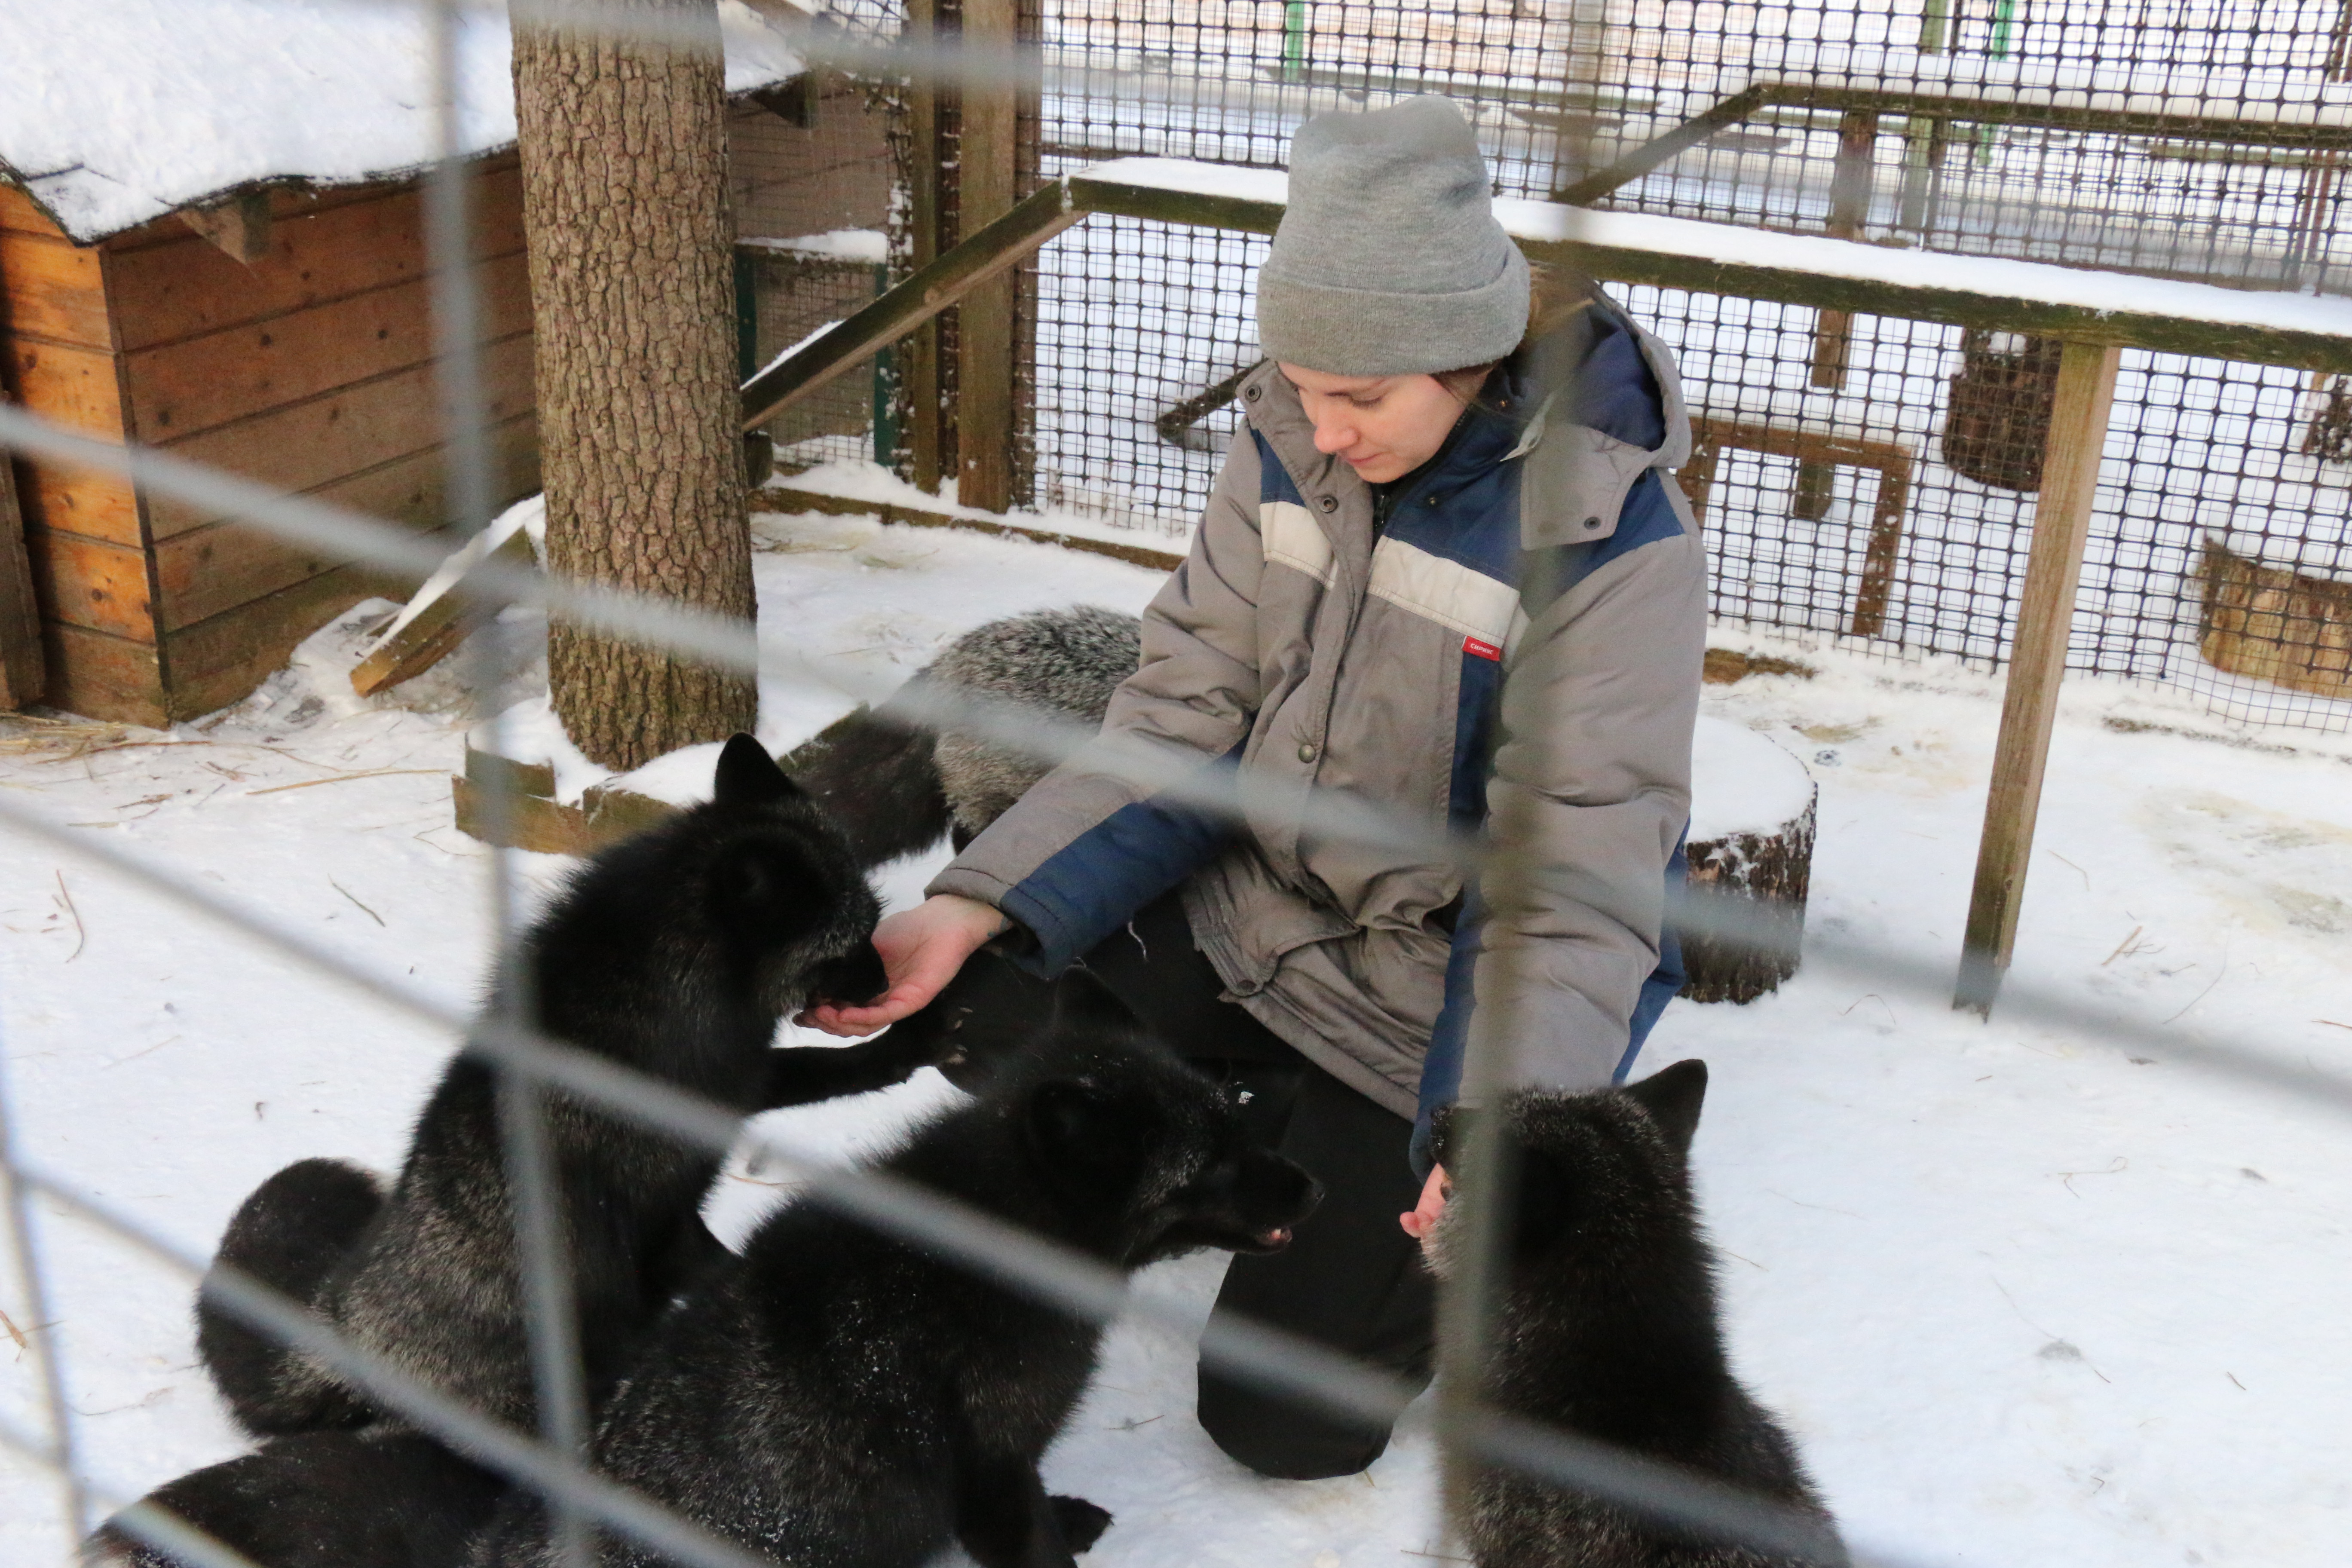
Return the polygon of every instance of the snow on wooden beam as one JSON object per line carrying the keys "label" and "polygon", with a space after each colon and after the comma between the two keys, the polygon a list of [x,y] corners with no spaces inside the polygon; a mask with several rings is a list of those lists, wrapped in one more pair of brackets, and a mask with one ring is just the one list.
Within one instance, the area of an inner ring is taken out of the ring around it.
{"label": "snow on wooden beam", "polygon": [[[2209,358],[2352,373],[2352,300],[2273,291],[2235,290],[2211,285],[1997,258],[1961,256],[1650,215],[1599,212],[1545,202],[1499,197],[1496,215],[1532,258],[1560,262],[1608,281],[1652,285],[1902,319],[2000,329]],[[1286,173],[1139,157],[1096,165],[1068,177],[1073,198],[1091,210],[1163,221],[1272,233],[1287,197]]]}

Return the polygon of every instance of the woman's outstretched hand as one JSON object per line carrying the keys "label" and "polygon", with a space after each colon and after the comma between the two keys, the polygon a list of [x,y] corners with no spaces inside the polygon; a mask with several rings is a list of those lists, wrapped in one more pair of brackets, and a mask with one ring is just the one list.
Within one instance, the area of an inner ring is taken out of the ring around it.
{"label": "woman's outstretched hand", "polygon": [[1400,1216],[1400,1224],[1407,1235],[1424,1244],[1444,1208],[1450,1189],[1450,1184],[1444,1167],[1433,1167],[1420,1195],[1415,1209]]}
{"label": "woman's outstretched hand", "polygon": [[956,895],[934,895],[919,905],[884,919],[870,938],[883,963],[890,987],[878,1002],[856,1007],[824,1002],[800,1015],[796,1022],[838,1036],[854,1037],[871,1034],[922,1008],[955,976],[971,954],[1010,924],[1006,918],[992,907]]}

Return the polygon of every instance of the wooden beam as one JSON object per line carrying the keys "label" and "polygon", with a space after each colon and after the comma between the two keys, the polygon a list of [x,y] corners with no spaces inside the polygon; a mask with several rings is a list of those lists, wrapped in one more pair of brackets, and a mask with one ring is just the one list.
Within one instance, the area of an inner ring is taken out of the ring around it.
{"label": "wooden beam", "polygon": [[755,428],[824,384],[964,298],[973,286],[1009,269],[1046,241],[1086,217],[1086,211],[1073,201],[1067,181],[1051,182],[797,353],[747,383],[742,391],[742,428]]}
{"label": "wooden beam", "polygon": [[[1009,268],[971,287],[960,305],[956,421],[960,503],[991,511],[1008,510],[1013,501],[1014,402],[1014,269]],[[970,80],[962,87],[959,171],[959,227],[971,234],[1014,206],[1018,93],[1008,75]],[[962,0],[963,38],[968,47],[1008,51],[1017,40],[1016,0]]]}
{"label": "wooden beam", "polygon": [[0,710],[16,710],[40,700],[46,691],[46,675],[40,616],[26,545],[22,514],[15,483],[15,465],[6,452],[0,452]]}
{"label": "wooden beam", "polygon": [[[913,274],[921,275],[950,246],[944,226],[941,89],[934,75],[916,72],[906,86],[909,156],[908,174],[909,261]],[[947,415],[941,363],[941,333],[937,321],[926,317],[909,334],[903,362],[908,424],[906,435],[913,484],[927,493],[936,494],[945,475]],[[907,36],[914,47],[938,43],[938,0],[907,0]]]}
{"label": "wooden beam", "polygon": [[[1849,110],[1842,117],[1839,150],[1834,167],[1826,231],[1832,237],[1850,240],[1860,238],[1866,224],[1874,183],[1874,163],[1879,115],[1870,110]],[[1824,310],[1818,314],[1811,368],[1811,384],[1817,388],[1840,389],[1846,384],[1851,351],[1853,312],[1843,310]],[[1817,521],[1826,512],[1800,510],[1797,515]]]}
{"label": "wooden beam", "polygon": [[[2108,343],[2207,358],[2352,374],[2352,335],[2271,324],[2206,321],[2166,314],[2028,299],[1937,282],[1925,285],[1830,271],[1578,239],[1521,237],[1517,242],[1531,260],[1558,263],[1606,282],[1653,286],[1924,321],[2007,330],[2079,342]],[[1279,201],[1190,191],[1123,180],[1114,169],[1106,174],[1081,171],[1067,176],[1074,201],[1085,211],[1265,234],[1272,234],[1284,210]],[[1853,241],[1856,251],[1874,252],[1879,248]]]}
{"label": "wooden beam", "polygon": [[2027,574],[2020,608],[1954,1005],[1989,1017],[2011,958],[2058,699],[2121,352],[2117,346],[2068,342],[2064,346],[2032,530]]}
{"label": "wooden beam", "polygon": [[271,215],[269,194],[266,188],[250,189],[215,204],[181,209],[180,216],[188,227],[232,258],[248,266],[266,258],[270,251]]}
{"label": "wooden beam", "polygon": [[772,482],[751,493],[754,510],[784,514],[813,513],[847,517],[872,516],[884,522],[973,531],[998,537],[1042,542],[1077,552],[1098,554],[1151,569],[1171,571],[1184,563],[1182,550],[1158,550],[1149,546],[1099,539],[1001,520],[970,517],[853,497],[844,497]]}
{"label": "wooden beam", "polygon": [[1696,116],[1620,158],[1617,162],[1554,193],[1552,199],[1568,205],[1587,205],[1639,179],[1727,127],[1748,119],[1762,105],[1767,89],[1753,86],[1720,101]]}

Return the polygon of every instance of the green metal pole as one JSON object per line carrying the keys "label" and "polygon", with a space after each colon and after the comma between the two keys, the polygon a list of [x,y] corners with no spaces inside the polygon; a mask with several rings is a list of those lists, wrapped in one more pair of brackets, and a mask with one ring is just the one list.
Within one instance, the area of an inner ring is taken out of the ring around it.
{"label": "green metal pole", "polygon": [[1307,0],[1286,0],[1285,8],[1284,55],[1284,76],[1286,82],[1297,82],[1303,79],[1305,73],[1308,21]]}
{"label": "green metal pole", "polygon": [[1924,55],[1941,54],[1946,47],[1948,22],[1948,0],[1927,0],[1922,14],[1916,51]]}
{"label": "green metal pole", "polygon": [[2016,17],[2016,0],[1996,0],[1994,11],[1994,26],[1988,58],[1998,60],[2010,58],[2013,26]]}

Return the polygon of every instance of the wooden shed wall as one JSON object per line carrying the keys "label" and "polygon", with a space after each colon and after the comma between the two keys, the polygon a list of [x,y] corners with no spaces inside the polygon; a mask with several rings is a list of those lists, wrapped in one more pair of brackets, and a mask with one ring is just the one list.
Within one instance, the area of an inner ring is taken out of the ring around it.
{"label": "wooden shed wall", "polygon": [[[71,246],[17,193],[0,190],[0,328],[11,395],[37,412],[113,439],[127,438],[425,530],[443,525],[446,482],[439,436],[420,192],[406,183],[275,198],[268,255],[247,267],[169,217],[88,248]],[[153,723],[194,716],[236,700],[283,662],[295,643],[350,603],[386,585],[367,572],[110,479],[20,465],[21,505],[49,640],[49,704],[86,714]],[[486,163],[476,203],[487,382],[499,468],[493,493],[503,503],[537,488],[530,316],[517,169],[510,156]]]}

